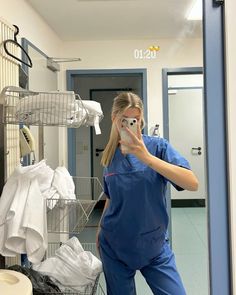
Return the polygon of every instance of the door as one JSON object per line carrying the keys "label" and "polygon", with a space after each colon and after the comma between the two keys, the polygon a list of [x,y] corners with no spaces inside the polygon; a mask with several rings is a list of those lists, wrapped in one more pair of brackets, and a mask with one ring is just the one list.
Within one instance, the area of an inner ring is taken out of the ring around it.
{"label": "door", "polygon": [[[102,133],[101,135],[95,135],[93,128],[89,128],[82,126],[76,130],[72,128],[68,129],[68,169],[72,175],[79,176],[97,176],[102,181],[102,172],[103,168],[100,164],[101,156],[101,149],[104,149],[109,138],[111,123],[111,107],[113,102],[113,98],[120,92],[127,91],[133,91],[139,95],[143,100],[145,118],[147,113],[146,102],[147,98],[146,75],[146,69],[121,69],[117,70],[67,70],[68,89],[75,91],[75,93],[79,93],[82,99],[92,99],[101,103],[104,116],[100,125]],[[92,144],[97,150],[98,155],[96,157],[96,149],[95,151]],[[147,132],[146,126],[143,131]],[[108,128],[103,131],[104,127]]]}
{"label": "door", "polygon": [[204,128],[203,119],[203,88],[190,88],[174,89],[169,90],[168,100],[169,106],[169,142],[189,161],[191,168],[197,176],[199,180],[199,189],[195,192],[190,192],[185,190],[180,192],[175,189],[171,185],[171,199],[206,199],[205,163],[205,151],[203,133]]}
{"label": "door", "polygon": [[231,268],[229,224],[229,204],[228,181],[227,177],[228,173],[227,152],[226,148],[227,144],[226,125],[226,116],[225,112],[226,104],[225,77],[224,40],[224,1],[214,0],[212,1],[203,1],[204,13],[204,74],[205,114],[207,147],[207,159],[208,199],[209,248],[210,256],[209,266],[210,270],[210,285],[211,295],[225,295],[234,294],[232,289],[231,280],[232,277]]}

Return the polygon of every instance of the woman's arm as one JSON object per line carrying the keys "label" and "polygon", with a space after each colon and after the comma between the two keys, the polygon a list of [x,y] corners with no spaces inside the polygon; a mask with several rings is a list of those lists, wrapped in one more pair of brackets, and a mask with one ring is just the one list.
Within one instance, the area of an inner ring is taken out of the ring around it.
{"label": "woman's arm", "polygon": [[109,205],[110,201],[110,200],[107,196],[106,199],[104,207],[101,218],[100,219],[98,226],[100,228],[101,221],[104,214]]}
{"label": "woman's arm", "polygon": [[177,185],[182,188],[191,191],[197,191],[198,189],[198,181],[196,177],[192,171],[188,169],[171,164],[152,155],[148,152],[148,154],[144,157],[143,158],[143,162],[163,176]]}
{"label": "woman's arm", "polygon": [[99,222],[97,231],[96,236],[96,245],[98,250],[99,248],[99,241],[98,239],[99,233],[101,229],[101,221],[104,214],[109,205],[110,201],[109,197],[108,199],[107,197],[106,199],[102,215]]}
{"label": "woman's arm", "polygon": [[133,142],[132,144],[122,141],[119,143],[126,145],[130,153],[134,155],[141,161],[169,180],[177,185],[182,188],[191,191],[197,191],[198,187],[198,181],[196,177],[192,171],[169,163],[150,154],[145,145],[142,139],[142,135],[140,129],[138,131],[138,137],[131,131],[127,127],[127,131],[132,138]]}

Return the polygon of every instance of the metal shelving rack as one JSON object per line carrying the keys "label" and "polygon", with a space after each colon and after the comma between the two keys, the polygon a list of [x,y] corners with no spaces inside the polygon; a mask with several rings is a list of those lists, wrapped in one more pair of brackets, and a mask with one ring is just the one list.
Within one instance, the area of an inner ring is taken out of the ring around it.
{"label": "metal shelving rack", "polygon": [[72,177],[75,185],[75,193],[77,197],[75,200],[71,199],[47,199],[47,225],[49,233],[68,234],[72,235],[75,234],[79,234],[83,230],[89,219],[89,217],[93,210],[97,202],[102,198],[103,194],[103,188],[98,178],[96,177]]}
{"label": "metal shelving rack", "polygon": [[[1,123],[10,124],[17,124],[21,123],[26,125],[41,126],[55,126],[62,127],[77,128],[82,125],[89,126],[93,116],[84,105],[82,100],[79,95],[74,93],[73,91],[61,92],[57,91],[45,92],[36,92],[13,86],[7,86],[2,91],[0,95],[0,102],[3,106],[3,117]],[[98,123],[103,117],[103,115],[95,113],[98,118]]]}
{"label": "metal shelving rack", "polygon": [[2,123],[9,124],[17,124],[21,123],[26,125],[41,126],[63,126],[73,128],[71,127],[77,128],[86,123],[88,119],[88,113],[79,95],[71,91],[67,92],[61,92],[57,91],[49,92],[38,92],[26,90],[19,87],[10,86],[3,89],[0,96],[0,101],[3,106],[3,119]]}
{"label": "metal shelving rack", "polygon": [[[36,92],[23,89],[19,87],[9,86],[3,89],[0,95],[0,105],[1,109],[0,124],[11,124],[18,125],[22,124],[30,126],[55,126],[62,127],[77,128],[89,122],[91,118],[88,112],[84,106],[80,96],[71,92]],[[50,199],[46,200],[47,204],[47,225],[49,234],[55,234],[71,236],[79,234],[84,228],[96,204],[101,198],[103,194],[103,189],[98,177],[74,177],[76,200],[66,199]],[[105,295],[103,289],[99,283],[99,275],[94,286],[88,286],[83,293],[75,292],[70,290],[61,292],[46,293],[47,295],[51,294],[78,295]],[[96,244],[83,244],[85,250],[91,251],[95,255]],[[60,247],[60,242],[48,244],[49,250],[46,255],[48,257],[52,256],[51,248],[54,244],[54,249]],[[100,115],[99,121],[103,118]]]}

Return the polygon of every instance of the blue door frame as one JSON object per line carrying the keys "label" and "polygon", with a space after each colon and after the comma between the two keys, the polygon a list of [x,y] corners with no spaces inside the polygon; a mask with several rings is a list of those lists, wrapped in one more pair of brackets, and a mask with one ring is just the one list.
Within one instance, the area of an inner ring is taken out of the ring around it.
{"label": "blue door frame", "polygon": [[[85,76],[92,77],[105,76],[109,77],[114,76],[131,76],[135,74],[140,74],[142,78],[142,95],[144,107],[144,115],[147,121],[147,70],[142,68],[143,69],[119,69],[91,70],[66,70],[67,80],[67,90],[74,90],[74,86],[73,83],[74,77],[79,76]],[[74,128],[69,128],[68,131],[68,169],[71,175],[76,175],[76,162],[74,161],[76,152],[76,136]],[[145,133],[147,133],[147,126],[144,130]]]}
{"label": "blue door frame", "polygon": [[203,11],[204,15],[203,19],[204,53],[204,80],[205,108],[206,140],[207,166],[208,190],[208,196],[209,254],[210,280],[210,289],[212,295],[232,295],[232,289],[230,257],[230,229],[229,198],[227,174],[227,145],[226,122],[226,104],[224,51],[224,7],[219,0],[205,0],[203,3]]}

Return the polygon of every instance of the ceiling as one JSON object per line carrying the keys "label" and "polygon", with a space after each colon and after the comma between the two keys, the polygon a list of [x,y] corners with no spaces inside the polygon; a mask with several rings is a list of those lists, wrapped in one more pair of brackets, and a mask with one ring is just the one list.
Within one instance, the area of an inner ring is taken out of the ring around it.
{"label": "ceiling", "polygon": [[67,41],[98,40],[127,40],[150,39],[173,38],[202,38],[202,33],[201,31],[202,25],[201,21],[190,21],[186,20],[186,15],[194,3],[194,0],[99,0],[26,0],[48,24],[62,40]]}

